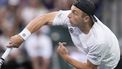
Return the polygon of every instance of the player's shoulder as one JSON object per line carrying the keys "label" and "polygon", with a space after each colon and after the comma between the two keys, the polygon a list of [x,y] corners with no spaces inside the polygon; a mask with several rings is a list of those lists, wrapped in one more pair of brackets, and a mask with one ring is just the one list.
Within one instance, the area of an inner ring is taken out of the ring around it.
{"label": "player's shoulder", "polygon": [[59,10],[57,16],[60,17],[68,16],[68,14],[72,11],[70,10]]}
{"label": "player's shoulder", "polygon": [[71,10],[59,10],[58,12],[67,14],[71,12]]}
{"label": "player's shoulder", "polygon": [[68,15],[70,12],[70,10],[62,10],[58,11],[58,12],[53,21],[53,25],[67,25],[67,24],[69,21]]}

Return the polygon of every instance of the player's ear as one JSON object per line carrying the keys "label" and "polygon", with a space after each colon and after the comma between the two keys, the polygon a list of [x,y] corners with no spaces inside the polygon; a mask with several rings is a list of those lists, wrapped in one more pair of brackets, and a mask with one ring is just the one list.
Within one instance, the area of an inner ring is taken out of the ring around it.
{"label": "player's ear", "polygon": [[88,15],[84,17],[84,22],[88,22],[90,18]]}

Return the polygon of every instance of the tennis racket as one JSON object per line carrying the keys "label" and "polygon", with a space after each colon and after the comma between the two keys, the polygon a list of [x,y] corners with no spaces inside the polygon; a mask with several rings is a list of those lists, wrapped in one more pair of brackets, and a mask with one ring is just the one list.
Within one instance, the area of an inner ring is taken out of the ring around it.
{"label": "tennis racket", "polygon": [[7,48],[3,55],[1,56],[0,61],[0,69],[1,69],[2,64],[4,63],[10,52],[11,52],[12,48]]}

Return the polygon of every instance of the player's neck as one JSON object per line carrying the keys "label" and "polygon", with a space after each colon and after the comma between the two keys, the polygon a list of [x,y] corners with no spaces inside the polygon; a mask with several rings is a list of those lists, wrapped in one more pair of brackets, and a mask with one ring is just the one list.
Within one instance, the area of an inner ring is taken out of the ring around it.
{"label": "player's neck", "polygon": [[79,27],[79,28],[84,34],[88,34],[92,27],[94,23],[92,22],[94,21],[90,21],[86,23],[83,23],[85,24]]}

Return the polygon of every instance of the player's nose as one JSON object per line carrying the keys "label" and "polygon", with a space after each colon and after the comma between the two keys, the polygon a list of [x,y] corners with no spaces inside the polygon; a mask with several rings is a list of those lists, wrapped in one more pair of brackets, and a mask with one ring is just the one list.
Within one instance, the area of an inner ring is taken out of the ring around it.
{"label": "player's nose", "polygon": [[72,16],[72,13],[71,12],[68,16],[69,20]]}

